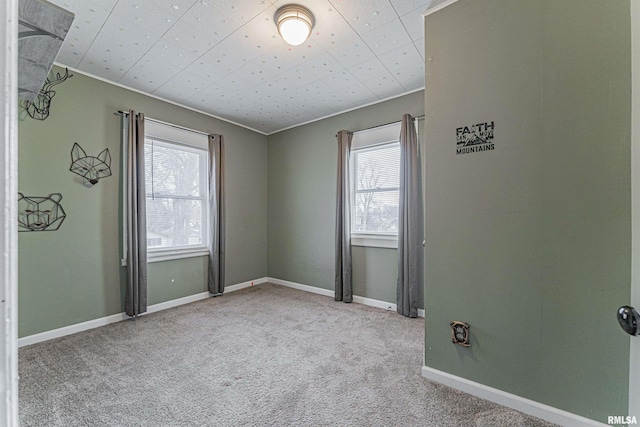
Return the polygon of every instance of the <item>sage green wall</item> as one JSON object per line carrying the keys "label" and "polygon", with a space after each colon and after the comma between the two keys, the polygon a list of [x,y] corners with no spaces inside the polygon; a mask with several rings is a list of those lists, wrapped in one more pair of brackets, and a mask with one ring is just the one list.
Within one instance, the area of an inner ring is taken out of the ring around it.
{"label": "sage green wall", "polygon": [[[425,365],[605,423],[609,414],[627,414],[629,340],[616,323],[615,310],[629,300],[631,263],[630,138],[630,29],[629,0],[487,0],[482,2],[461,0],[429,16],[425,19],[426,69],[426,215],[425,298],[426,326]],[[456,127],[495,121],[495,151],[456,155]],[[465,348],[451,344],[450,320],[467,321],[471,326],[471,347]]]}
{"label": "sage green wall", "polygon": [[[131,108],[143,112],[149,117],[210,133],[222,133],[225,137],[225,166],[227,216],[226,233],[226,285],[266,277],[267,200],[267,139],[264,135],[131,91],[74,72],[74,77],[56,87],[49,118],[44,121],[34,120],[23,114],[19,125],[19,190],[26,195],[38,196],[60,191],[67,216],[59,231],[19,233],[19,336],[25,336],[123,312],[123,290],[120,283],[121,226],[119,216],[122,197],[120,183],[120,117],[115,111]],[[206,257],[154,263],[149,264],[148,303],[154,304],[206,291]],[[77,141],[89,155],[96,155],[106,147],[111,151],[113,176],[102,180],[92,188],[85,188],[80,177],[69,172],[71,146]]]}
{"label": "sage green wall", "polygon": [[[397,274],[398,270],[397,265],[397,249],[365,247],[359,246],[352,246],[352,274],[353,294],[396,304]],[[419,306],[422,308],[422,301]]]}
{"label": "sage green wall", "polygon": [[[336,132],[342,129],[359,130],[399,120],[405,112],[419,117],[424,114],[424,95],[421,91],[268,136],[268,276],[330,290],[334,290],[335,218],[335,199],[337,152]],[[353,289],[355,295],[396,303],[397,249],[353,247]]]}

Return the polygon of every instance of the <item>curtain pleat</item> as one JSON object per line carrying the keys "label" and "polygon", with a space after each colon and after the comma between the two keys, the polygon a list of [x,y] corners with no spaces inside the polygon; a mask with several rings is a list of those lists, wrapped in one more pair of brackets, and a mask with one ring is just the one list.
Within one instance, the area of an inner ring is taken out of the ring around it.
{"label": "curtain pleat", "polygon": [[217,295],[224,293],[225,263],[225,225],[224,180],[224,143],[222,135],[209,135],[209,201],[210,205],[209,214],[209,238],[208,287],[210,294]]}
{"label": "curtain pleat", "polygon": [[126,147],[127,151],[126,179],[127,185],[126,197],[127,207],[126,225],[127,229],[127,278],[125,298],[125,311],[128,316],[136,317],[147,311],[147,245],[146,222],[146,206],[144,152],[144,114],[129,110],[128,119]]}
{"label": "curtain pleat", "polygon": [[337,134],[338,147],[337,188],[336,213],[336,231],[335,242],[336,246],[335,271],[335,301],[352,302],[353,297],[352,284],[351,230],[350,232],[351,206],[350,174],[349,172],[351,144],[353,133],[343,130]]}
{"label": "curtain pleat", "polygon": [[413,119],[409,114],[405,114],[402,119],[400,139],[400,152],[399,214],[398,221],[398,269],[397,292],[397,312],[402,315],[410,317],[417,317],[420,290],[423,280],[423,243],[424,237],[421,168],[419,143]]}

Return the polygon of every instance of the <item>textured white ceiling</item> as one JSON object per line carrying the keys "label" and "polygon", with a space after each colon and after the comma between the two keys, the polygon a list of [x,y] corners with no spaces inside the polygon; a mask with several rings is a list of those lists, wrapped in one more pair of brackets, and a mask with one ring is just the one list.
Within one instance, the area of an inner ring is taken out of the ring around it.
{"label": "textured white ceiling", "polygon": [[[422,13],[439,0],[84,0],[49,0],[77,15],[57,59],[58,63],[226,119],[267,134],[424,87],[424,55]],[[289,46],[279,37],[273,18],[277,8],[288,3],[302,4],[312,11],[316,20],[311,37],[301,46]]]}

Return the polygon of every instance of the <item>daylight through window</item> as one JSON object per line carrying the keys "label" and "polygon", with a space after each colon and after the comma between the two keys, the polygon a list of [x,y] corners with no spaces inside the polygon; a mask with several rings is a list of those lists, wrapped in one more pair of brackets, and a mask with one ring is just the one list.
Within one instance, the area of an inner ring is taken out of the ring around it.
{"label": "daylight through window", "polygon": [[371,233],[397,235],[398,225],[399,171],[400,153],[398,142],[373,148],[354,151],[354,171],[356,175],[354,205],[353,213],[354,218],[352,231],[356,233]]}
{"label": "daylight through window", "polygon": [[206,205],[207,189],[206,185],[207,151],[156,139],[145,138],[145,179],[147,206],[147,244],[149,250],[156,248],[177,248],[206,246]]}
{"label": "daylight through window", "polygon": [[145,122],[145,142],[144,147],[147,243],[147,257],[150,262],[204,255],[208,254],[208,156],[208,138],[206,134],[182,128],[147,118]]}
{"label": "daylight through window", "polygon": [[351,223],[351,240],[353,245],[362,246],[397,247],[400,164],[400,150],[399,143],[400,123],[393,124],[355,133],[352,141],[351,160],[351,186],[352,190]]}

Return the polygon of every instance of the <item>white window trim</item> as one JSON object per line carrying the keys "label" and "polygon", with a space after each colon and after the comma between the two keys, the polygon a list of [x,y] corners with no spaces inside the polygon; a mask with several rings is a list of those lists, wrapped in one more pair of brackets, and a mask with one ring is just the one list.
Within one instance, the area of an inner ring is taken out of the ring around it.
{"label": "white window trim", "polygon": [[354,132],[352,140],[351,151],[373,147],[394,142],[398,142],[401,129],[401,122],[396,122],[356,132]]}
{"label": "white window trim", "polygon": [[[145,122],[145,139],[149,138],[161,142],[178,145],[208,152],[208,134],[146,117]],[[167,248],[147,248],[147,263],[151,263],[190,258],[205,256],[209,254],[208,246],[204,245]],[[126,179],[123,179],[123,212],[122,253],[121,266],[127,267],[127,250],[126,243],[127,239],[126,220],[126,196],[127,186]],[[122,146],[122,159],[123,171],[127,164],[126,129],[123,129]],[[205,212],[206,231],[209,227],[208,220],[209,215]],[[205,179],[207,186],[204,192],[205,195],[209,193],[207,180]],[[209,157],[207,154],[207,171],[209,167],[208,161]],[[208,203],[206,196],[203,203]]]}
{"label": "white window trim", "polygon": [[[401,122],[395,122],[389,124],[357,132],[353,135],[351,148],[352,154],[362,151],[378,148],[398,143],[401,129]],[[380,248],[397,249],[398,245],[398,239],[397,234],[388,233],[362,232],[351,232],[351,246],[372,247]],[[356,193],[354,164],[355,156],[351,156],[351,163],[350,168],[352,172],[349,178],[352,180],[351,201],[355,200]],[[353,225],[353,216],[350,221]],[[352,217],[353,215],[353,204],[352,207]]]}
{"label": "white window trim", "polygon": [[371,247],[382,248],[397,249],[398,245],[398,239],[397,235],[392,235],[373,233],[351,233],[351,246]]}
{"label": "white window trim", "polygon": [[[209,251],[207,247],[200,247],[174,248],[167,249],[165,248],[159,249],[148,249],[147,254],[147,263],[151,263],[167,261],[171,260],[191,258],[205,256],[209,255]],[[127,266],[125,257],[122,261],[122,266]]]}
{"label": "white window trim", "polygon": [[[399,142],[399,137],[401,130],[401,121],[364,130],[354,133],[351,148],[352,152],[383,146]],[[351,246],[371,247],[397,249],[398,245],[398,234],[361,232],[351,232]],[[352,180],[352,192],[351,196],[353,201],[355,196],[355,186]],[[418,120],[414,120],[414,125],[418,134],[419,134]],[[353,171],[353,155],[352,157],[351,171]],[[354,179],[353,174],[349,179]]]}
{"label": "white window trim", "polygon": [[[197,144],[198,139],[203,140],[202,136],[194,134],[188,131],[180,131],[175,134],[176,129],[163,125],[166,129],[174,132],[175,136],[170,140],[156,136],[159,132],[151,133],[145,130],[145,139],[148,139],[160,146],[174,146],[186,148],[189,151],[200,154],[204,153],[207,160],[205,166],[205,173],[201,178],[201,183],[206,187],[202,189],[202,196],[187,197],[159,194],[147,193],[147,198],[153,197],[173,199],[199,200],[205,208],[202,214],[201,222],[204,229],[202,236],[208,240],[208,204],[207,195],[209,194],[206,176],[206,172],[208,168],[208,145]],[[147,247],[147,262],[155,262],[193,257],[202,256],[203,247],[208,255],[208,245],[190,245],[181,247],[159,248],[156,247],[152,248]],[[159,128],[158,123],[154,123],[153,129]],[[184,136],[181,141],[180,136]],[[189,140],[191,137],[194,141]]]}
{"label": "white window trim", "polygon": [[145,138],[154,138],[181,145],[189,146],[198,148],[208,150],[208,138],[206,134],[201,132],[149,118],[145,118]]}

